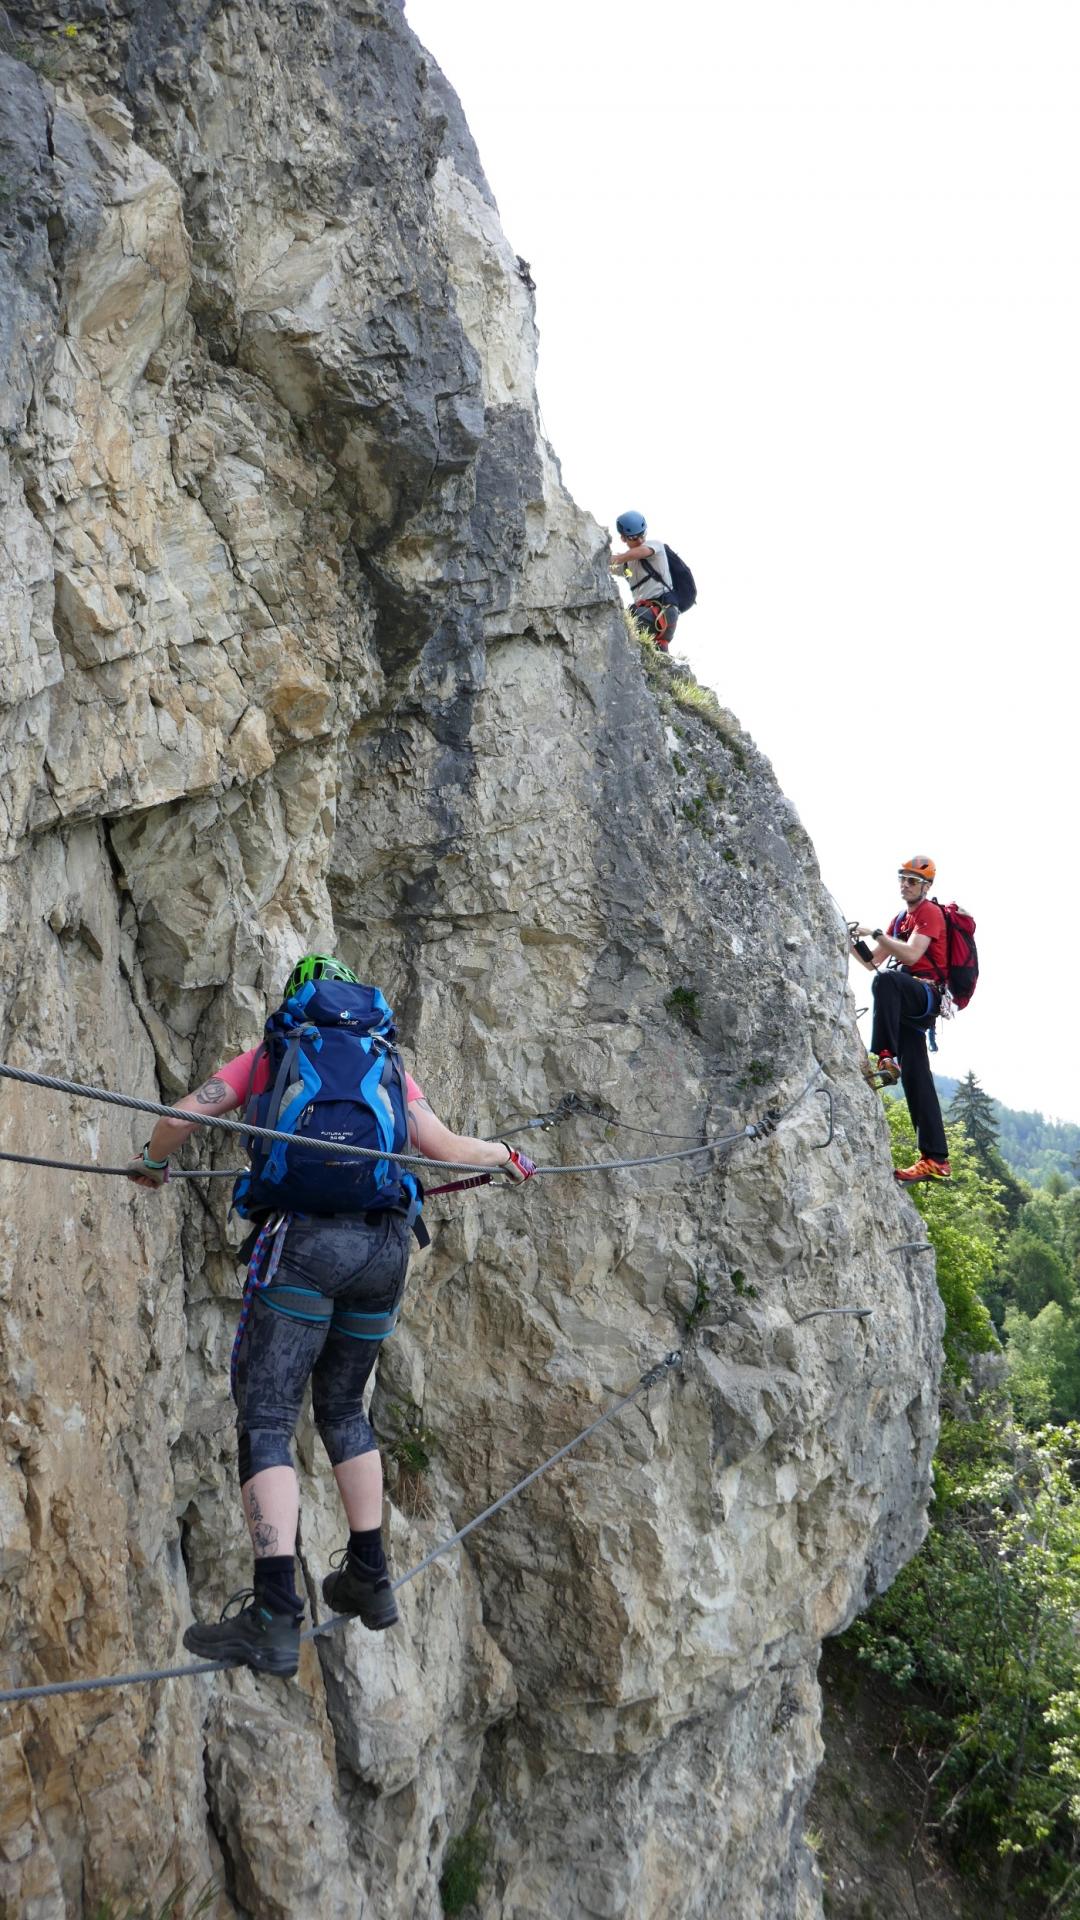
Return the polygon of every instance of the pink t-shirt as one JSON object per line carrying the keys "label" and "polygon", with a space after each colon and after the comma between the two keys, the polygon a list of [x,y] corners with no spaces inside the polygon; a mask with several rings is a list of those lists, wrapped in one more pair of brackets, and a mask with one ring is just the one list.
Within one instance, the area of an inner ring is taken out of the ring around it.
{"label": "pink t-shirt", "polygon": [[[251,1095],[265,1090],[271,1080],[268,1055],[258,1047],[254,1047],[217,1068],[214,1077],[221,1079],[244,1101]],[[405,1073],[407,1103],[425,1099],[422,1090],[413,1078]],[[256,1061],[261,1051],[263,1057]],[[252,1079],[253,1063],[255,1070]]]}

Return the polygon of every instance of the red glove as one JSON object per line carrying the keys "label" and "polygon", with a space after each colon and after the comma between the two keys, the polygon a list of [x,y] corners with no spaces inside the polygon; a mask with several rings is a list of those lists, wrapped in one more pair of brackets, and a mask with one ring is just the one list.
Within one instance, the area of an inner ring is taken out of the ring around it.
{"label": "red glove", "polygon": [[514,1184],[520,1184],[534,1175],[537,1171],[536,1164],[526,1156],[503,1141],[499,1143],[507,1147],[508,1161],[496,1170],[502,1173]]}

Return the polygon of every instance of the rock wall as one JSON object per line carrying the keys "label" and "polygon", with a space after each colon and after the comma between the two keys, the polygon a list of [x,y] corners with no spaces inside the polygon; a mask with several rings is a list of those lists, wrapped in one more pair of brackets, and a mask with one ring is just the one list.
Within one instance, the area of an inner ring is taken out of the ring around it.
{"label": "rock wall", "polygon": [[[402,1627],[379,1638],[353,1626],[308,1646],[294,1685],[235,1674],[0,1708],[0,1913],[49,1920],[212,1877],[216,1915],[436,1917],[448,1839],[470,1833],[487,1849],[474,1909],[486,1920],[572,1915],[807,1920],[821,1909],[799,1822],[819,1754],[817,1651],[911,1554],[925,1528],[941,1316],[928,1264],[886,1252],[912,1235],[843,990],[843,934],[796,816],[738,723],[628,638],[605,567],[606,537],[569,499],[537,422],[533,309],[455,101],[391,0],[35,1],[0,14],[0,654],[2,1058],[153,1098],[175,1096],[253,1039],[296,953],[329,943],[396,1004],[411,1066],[449,1123],[485,1132],[579,1096],[611,1121],[572,1115],[539,1140],[542,1157],[573,1165],[733,1129],[795,1099],[820,1060],[836,1107],[806,1097],[771,1136],[719,1157],[433,1201],[434,1248],[414,1261],[407,1319],[381,1364],[374,1416],[390,1436],[420,1420],[433,1464],[419,1476],[391,1459],[391,1553],[402,1570],[594,1417],[668,1348],[685,1347],[685,1367],[405,1590]],[[172,1663],[191,1613],[216,1609],[247,1577],[226,1379],[238,1295],[223,1181],[143,1196],[120,1181],[0,1165],[0,1666],[6,1686]],[[137,1115],[1,1082],[0,1147],[110,1165],[142,1139]],[[311,1602],[342,1526],[308,1420],[301,1427],[303,1565]],[[871,1320],[798,1316],[849,1301],[875,1308]],[[201,1142],[191,1162],[233,1165],[235,1148]]]}

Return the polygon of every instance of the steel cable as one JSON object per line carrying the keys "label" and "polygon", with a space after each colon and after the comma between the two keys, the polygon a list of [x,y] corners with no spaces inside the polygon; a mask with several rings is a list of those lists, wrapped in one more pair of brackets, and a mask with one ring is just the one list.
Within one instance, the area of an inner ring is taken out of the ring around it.
{"label": "steel cable", "polygon": [[[391,1590],[397,1592],[464,1539],[583,1442],[681,1365],[682,1355],[676,1349],[644,1373],[635,1387],[459,1530],[430,1551],[420,1562],[392,1582]],[[10,1704],[42,1698],[152,1683],[156,1681],[218,1672],[246,1663],[223,1660],[132,1672],[115,1676],[101,1676],[0,1690],[0,1703]],[[338,1615],[306,1630],[300,1638],[305,1641],[321,1637],[348,1623],[352,1616]]]}
{"label": "steel cable", "polygon": [[[0,1160],[24,1165],[88,1173],[106,1176],[117,1176],[130,1177],[128,1167],[101,1165],[25,1155],[7,1151],[0,1151]],[[178,1169],[170,1168],[169,1179],[236,1178],[239,1170]]]}
{"label": "steel cable", "polygon": [[[218,1115],[202,1115],[182,1109],[0,1063],[0,1077],[81,1097],[239,1135],[296,1143],[295,1135]],[[770,1132],[804,1100],[824,1068],[819,1060],[802,1090],[781,1110],[726,1136],[662,1154],[587,1163],[537,1167],[537,1176],[608,1172],[675,1163],[719,1152],[743,1140]],[[341,1157],[374,1159],[407,1166],[428,1167],[466,1173],[480,1173],[500,1170],[464,1162],[430,1160],[424,1155],[385,1152],[348,1143],[329,1142],[314,1138],[304,1140],[305,1148]],[[842,1014],[848,987],[845,976],[837,1011],[828,1036],[830,1046]]]}

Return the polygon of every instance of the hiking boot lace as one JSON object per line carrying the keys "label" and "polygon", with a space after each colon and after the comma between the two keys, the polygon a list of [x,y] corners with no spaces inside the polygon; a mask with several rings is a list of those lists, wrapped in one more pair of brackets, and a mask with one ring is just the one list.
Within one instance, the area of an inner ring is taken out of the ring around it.
{"label": "hiking boot lace", "polygon": [[221,1622],[234,1617],[245,1609],[248,1604],[254,1604],[256,1599],[255,1589],[251,1587],[234,1593],[225,1603],[219,1616]]}

